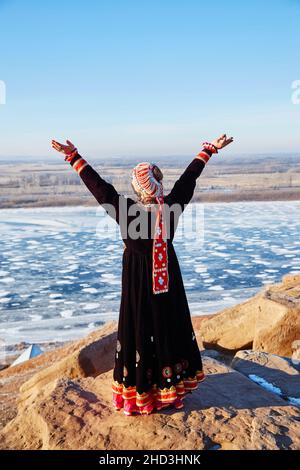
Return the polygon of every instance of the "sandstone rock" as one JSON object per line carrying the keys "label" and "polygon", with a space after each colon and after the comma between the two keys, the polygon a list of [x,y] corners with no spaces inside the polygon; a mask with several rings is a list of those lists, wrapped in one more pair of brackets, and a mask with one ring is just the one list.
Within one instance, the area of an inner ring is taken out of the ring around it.
{"label": "sandstone rock", "polygon": [[185,407],[181,410],[168,409],[148,416],[139,416],[127,417],[121,412],[113,411],[111,400],[111,390],[112,370],[95,378],[61,379],[41,388],[29,401],[27,395],[24,401],[20,400],[18,416],[6,426],[0,436],[1,449],[103,449],[110,450],[139,449],[143,450],[188,449],[300,449],[300,409],[288,404],[279,397],[266,391],[239,373],[211,358],[204,357],[204,369],[207,376],[205,381],[199,384],[198,389],[185,398]]}
{"label": "sandstone rock", "polygon": [[[24,393],[27,388],[30,395],[38,383],[45,384],[66,374],[66,377],[74,377],[84,375],[88,375],[93,372],[108,370],[112,367],[113,343],[117,327],[117,322],[113,321],[107,323],[102,327],[91,333],[88,336],[51,351],[45,353],[22,364],[10,367],[0,372],[0,398],[1,402],[0,417],[0,429],[16,415],[17,409],[17,401],[20,388],[24,383],[28,381],[36,374],[32,382],[25,386]],[[101,347],[103,352],[106,354],[101,355]],[[109,336],[109,341],[104,337]],[[96,343],[101,339],[101,344]]]}
{"label": "sandstone rock", "polygon": [[[70,342],[66,345],[47,352],[22,364],[6,369],[0,372],[0,397],[1,401],[0,418],[0,429],[7,424],[10,420],[14,418],[17,412],[17,402],[20,389],[25,382],[27,382],[23,389],[23,397],[27,394],[29,397],[37,391],[43,384],[45,385],[54,380],[65,377],[73,378],[82,376],[93,375],[111,369],[113,365],[114,344],[117,327],[117,321],[112,321],[107,323],[103,326],[82,339]],[[199,336],[201,322],[209,316],[196,316],[192,318],[195,333],[200,348],[204,349]]]}
{"label": "sandstone rock", "polygon": [[277,302],[281,303],[290,307],[300,307],[300,275],[287,275],[283,277],[282,283],[270,286],[266,291],[266,297]]}
{"label": "sandstone rock", "polygon": [[[0,448],[5,449],[224,449],[300,449],[300,412],[299,403],[299,363],[296,359],[300,341],[299,310],[297,296],[300,276],[285,276],[282,284],[268,287],[252,299],[212,316],[192,317],[193,326],[200,348],[209,346],[216,350],[202,351],[206,379],[193,394],[186,397],[184,410],[167,410],[148,416],[127,417],[114,411],[111,400],[111,385],[116,339],[117,322],[111,322],[79,341],[75,341],[61,348],[46,353],[25,363],[0,372],[0,389],[2,418],[0,424],[6,425],[0,435]],[[292,360],[268,354],[249,351],[242,351],[237,354],[232,364],[236,370],[228,366],[234,352],[238,349],[245,349],[252,347],[261,351],[270,351],[283,356],[293,356]]]}
{"label": "sandstone rock", "polygon": [[300,273],[295,273],[293,274],[288,274],[283,276],[282,281],[285,285],[290,285],[292,282],[292,285],[299,284],[300,284]]}
{"label": "sandstone rock", "polygon": [[101,327],[79,340],[72,341],[65,345],[44,353],[37,357],[18,365],[10,367],[0,372],[0,379],[14,375],[33,372],[57,362],[61,359],[67,356],[89,344],[108,334],[115,332],[117,328],[117,321],[111,321],[106,323]]}
{"label": "sandstone rock", "polygon": [[247,350],[237,352],[232,362],[232,367],[264,387],[276,393],[283,398],[292,403],[300,405],[300,362],[292,361],[291,359],[267,353]]}
{"label": "sandstone rock", "polygon": [[114,323],[111,327],[112,332],[110,333],[107,327],[99,331],[98,339],[76,350],[71,354],[62,359],[58,362],[43,370],[37,373],[29,380],[22,385],[20,390],[23,395],[32,398],[32,394],[39,393],[39,390],[47,384],[61,378],[75,378],[92,376],[96,376],[109,370],[114,366],[114,358],[117,336]]}
{"label": "sandstone rock", "polygon": [[274,324],[268,328],[267,326],[256,331],[252,347],[256,350],[260,350],[287,357],[291,357],[293,353],[293,349],[292,345],[300,338],[300,309],[291,308]]}
{"label": "sandstone rock", "polygon": [[253,298],[235,306],[224,310],[212,319],[209,318],[203,321],[201,327],[201,332],[204,346],[208,348],[217,346],[221,349],[231,351],[235,351],[251,347],[258,329],[264,330],[275,324],[278,319],[285,315],[288,310],[286,306],[280,305],[274,309],[275,303],[265,299],[263,294],[258,294]]}
{"label": "sandstone rock", "polygon": [[194,316],[192,316],[192,322],[197,342],[198,346],[201,351],[205,349],[203,343],[201,331],[202,327],[202,323],[206,320],[205,319],[211,318],[210,319],[218,315],[216,312],[216,314]]}
{"label": "sandstone rock", "polygon": [[224,310],[212,318],[206,318],[201,324],[201,334],[204,347],[218,349],[229,352],[251,348],[285,356],[291,357],[293,353],[292,346],[293,342],[300,339],[300,304],[298,307],[298,296],[300,296],[300,275],[285,276],[283,282],[277,285],[265,287],[261,293],[241,304]]}
{"label": "sandstone rock", "polygon": [[209,357],[215,359],[220,362],[222,363],[230,366],[234,356],[233,355],[233,354],[228,353],[224,353],[221,351],[211,349],[207,349],[202,351],[202,357]]}
{"label": "sandstone rock", "polygon": [[295,340],[297,341],[293,341],[292,346],[292,351],[293,351],[292,355],[292,359],[295,360],[300,360],[300,340]]}

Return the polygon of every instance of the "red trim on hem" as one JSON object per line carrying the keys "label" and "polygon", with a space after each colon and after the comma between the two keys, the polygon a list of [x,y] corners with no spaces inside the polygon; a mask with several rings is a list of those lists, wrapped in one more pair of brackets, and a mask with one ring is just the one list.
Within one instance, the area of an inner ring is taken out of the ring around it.
{"label": "red trim on hem", "polygon": [[158,411],[171,405],[178,409],[184,408],[183,400],[187,394],[198,388],[198,384],[204,380],[205,378],[203,371],[197,371],[195,377],[190,377],[182,380],[169,388],[159,389],[155,383],[150,390],[150,391],[139,394],[136,390],[136,386],[125,387],[125,385],[114,380],[112,381],[113,402],[114,408],[119,412],[122,408],[125,415],[129,416],[137,414],[151,414],[154,410]]}

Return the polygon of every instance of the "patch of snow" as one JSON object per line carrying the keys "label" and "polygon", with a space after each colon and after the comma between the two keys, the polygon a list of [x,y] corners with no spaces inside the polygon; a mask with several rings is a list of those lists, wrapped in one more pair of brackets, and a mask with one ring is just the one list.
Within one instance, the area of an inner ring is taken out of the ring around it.
{"label": "patch of snow", "polygon": [[98,293],[98,290],[96,288],[90,287],[86,287],[81,290],[84,292],[85,292],[93,294]]}
{"label": "patch of snow", "polygon": [[4,277],[0,279],[1,282],[4,283],[11,283],[15,281],[16,280],[12,277]]}
{"label": "patch of snow", "polygon": [[269,391],[272,393],[274,393],[280,396],[282,396],[282,392],[280,388],[275,386],[271,383],[260,377],[254,374],[250,374],[248,377],[253,381],[260,385],[261,386],[268,391]]}
{"label": "patch of snow", "polygon": [[294,405],[299,406],[300,406],[300,398],[292,397],[287,397],[288,402]]}
{"label": "patch of snow", "polygon": [[73,310],[69,309],[67,310],[63,310],[60,312],[60,316],[64,318],[71,318],[73,314]]}
{"label": "patch of snow", "polygon": [[268,391],[277,395],[284,399],[289,403],[296,406],[300,406],[300,398],[294,397],[285,396],[282,392],[280,388],[276,386],[262,378],[254,374],[250,374],[248,377],[256,383],[261,386]]}

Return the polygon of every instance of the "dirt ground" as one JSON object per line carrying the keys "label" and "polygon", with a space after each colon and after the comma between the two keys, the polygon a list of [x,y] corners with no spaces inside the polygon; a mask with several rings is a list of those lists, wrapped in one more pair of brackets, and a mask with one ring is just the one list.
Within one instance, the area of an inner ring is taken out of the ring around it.
{"label": "dirt ground", "polygon": [[[207,165],[203,174],[199,179],[193,200],[205,202],[222,202],[264,200],[300,200],[300,158],[256,158],[214,160]],[[0,208],[53,206],[74,205],[93,205],[97,204],[76,173],[65,162],[51,163],[26,161],[14,162],[0,160]],[[109,164],[105,161],[96,161],[91,164],[105,179],[113,184],[120,193],[132,196],[132,190],[130,184],[131,168],[136,164],[135,160],[123,162],[116,160]],[[165,158],[159,163],[164,175],[164,187],[167,194],[190,160],[170,159]]]}

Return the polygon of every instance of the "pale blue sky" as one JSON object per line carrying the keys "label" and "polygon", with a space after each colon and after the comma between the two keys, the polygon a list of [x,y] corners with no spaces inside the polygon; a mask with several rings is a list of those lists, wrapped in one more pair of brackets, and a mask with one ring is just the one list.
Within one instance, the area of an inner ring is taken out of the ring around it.
{"label": "pale blue sky", "polygon": [[31,0],[0,0],[0,80],[5,81],[7,89],[6,104],[0,106],[0,156],[40,155],[50,158],[54,154],[48,144],[52,137],[59,139],[70,138],[79,146],[81,153],[95,157],[130,156],[188,155],[197,152],[203,139],[211,139],[224,131],[235,136],[236,141],[230,152],[300,152],[300,105],[293,105],[291,99],[291,83],[300,78],[300,0],[209,1],[193,0],[93,0],[80,1],[72,0],[44,2]]}

